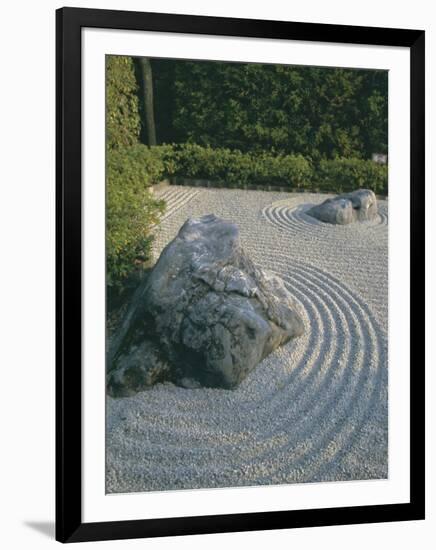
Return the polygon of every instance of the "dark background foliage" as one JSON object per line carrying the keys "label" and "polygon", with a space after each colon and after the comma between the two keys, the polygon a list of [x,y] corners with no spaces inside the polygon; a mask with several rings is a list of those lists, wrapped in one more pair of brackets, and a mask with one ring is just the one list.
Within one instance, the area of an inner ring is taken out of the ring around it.
{"label": "dark background foliage", "polygon": [[271,151],[288,154],[301,154],[312,159],[345,157],[370,158],[373,152],[387,153],[388,79],[387,71],[239,63],[152,59],[155,94],[155,111],[158,143],[192,143],[219,148],[237,149],[243,151]]}

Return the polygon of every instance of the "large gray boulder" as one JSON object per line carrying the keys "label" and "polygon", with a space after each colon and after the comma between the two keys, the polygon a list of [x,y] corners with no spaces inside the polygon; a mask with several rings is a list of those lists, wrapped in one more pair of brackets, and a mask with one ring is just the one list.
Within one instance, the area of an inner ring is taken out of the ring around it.
{"label": "large gray boulder", "polygon": [[[123,333],[117,338],[111,354],[109,385],[115,393],[126,393],[133,379],[136,390],[161,380],[168,379],[189,387],[199,386],[229,388],[237,386],[257,364],[277,347],[302,334],[303,324],[291,295],[279,278],[256,267],[241,247],[238,227],[211,214],[197,219],[187,219],[175,239],[166,246],[147,280],[137,294],[136,308],[128,314],[129,319]],[[151,348],[151,376],[144,366]],[[153,345],[145,348],[141,340],[153,338]]]}
{"label": "large gray boulder", "polygon": [[374,219],[378,215],[377,200],[372,190],[361,189],[353,192],[339,195],[337,197],[328,199],[322,203],[307,210],[307,214],[319,220],[327,223],[344,225],[355,222],[369,221]]}

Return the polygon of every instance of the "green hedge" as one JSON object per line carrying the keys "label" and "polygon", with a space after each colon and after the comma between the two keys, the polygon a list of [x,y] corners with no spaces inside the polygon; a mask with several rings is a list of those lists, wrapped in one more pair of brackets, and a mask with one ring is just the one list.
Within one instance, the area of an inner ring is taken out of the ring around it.
{"label": "green hedge", "polygon": [[284,185],[296,189],[304,188],[311,181],[312,169],[310,161],[299,155],[274,155],[270,153],[244,153],[240,151],[221,148],[214,149],[193,144],[186,144],[182,145],[175,145],[171,148],[167,148],[164,155],[168,175],[197,179],[205,179],[231,187],[239,187],[250,184],[273,185]]}
{"label": "green hedge", "polygon": [[340,158],[332,160],[321,160],[317,165],[314,176],[314,187],[320,191],[339,193],[352,191],[360,188],[371,189],[377,194],[383,195],[387,195],[388,191],[388,169],[387,165],[381,165],[369,160]]}
{"label": "green hedge", "polygon": [[388,142],[388,71],[344,68],[254,63],[240,63],[198,60],[162,59],[152,58],[152,63],[155,88],[155,109],[158,139],[162,142],[191,143],[246,152],[273,151],[291,155],[298,154],[314,159],[343,157],[368,158],[375,152],[386,153]]}
{"label": "green hedge", "polygon": [[243,187],[247,185],[266,185],[285,187],[292,191],[309,190],[337,193],[346,192],[361,188],[366,188],[383,195],[387,195],[388,170],[386,165],[377,164],[370,160],[342,158],[330,160],[322,160],[316,163],[300,155],[275,155],[267,152],[255,153],[243,153],[239,151],[221,148],[214,149],[193,144],[162,146],[161,157],[165,165],[165,171],[168,176],[178,176],[183,178],[204,179],[229,187]]}
{"label": "green hedge", "polygon": [[161,181],[165,173],[165,165],[162,156],[166,149],[158,148],[150,149],[143,145],[137,145],[126,148],[108,150],[107,161],[107,194],[106,217],[107,239],[106,251],[107,257],[107,282],[109,286],[118,286],[133,270],[137,264],[141,264],[148,256],[153,236],[151,232],[153,225],[157,223],[164,208],[164,202],[155,199],[149,189],[150,185]]}

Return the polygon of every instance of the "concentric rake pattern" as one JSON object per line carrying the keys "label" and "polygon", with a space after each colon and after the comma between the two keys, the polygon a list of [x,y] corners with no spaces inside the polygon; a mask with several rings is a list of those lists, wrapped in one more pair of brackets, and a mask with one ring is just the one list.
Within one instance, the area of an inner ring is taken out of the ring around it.
{"label": "concentric rake pattern", "polygon": [[[312,238],[325,241],[344,237],[348,238],[355,233],[356,224],[351,224],[343,226],[328,224],[315,219],[306,213],[308,209],[315,205],[314,203],[296,204],[292,198],[286,200],[278,201],[263,208],[262,214],[267,221],[279,229],[295,234],[301,234],[310,232]],[[368,231],[373,231],[387,226],[388,220],[388,214],[386,201],[379,201],[379,212],[377,217],[374,221],[368,222],[359,222],[359,224],[364,224]]]}
{"label": "concentric rake pattern", "polygon": [[[157,245],[162,248],[188,215],[200,215],[211,210],[238,223],[244,231],[244,243],[255,263],[281,277],[298,304],[306,327],[305,334],[277,350],[258,365],[236,390],[185,389],[169,384],[158,385],[133,397],[115,400],[108,397],[107,434],[107,492],[125,492],[387,478],[388,473],[387,338],[385,283],[387,268],[387,202],[379,205],[380,219],[357,232],[351,227],[333,227],[304,219],[304,210],[295,199],[273,202],[267,194],[202,190],[200,195],[164,223]],[[330,270],[343,266],[344,276],[334,276]],[[343,263],[341,254],[346,254],[349,263]],[[371,285],[377,286],[378,290],[369,292]]]}
{"label": "concentric rake pattern", "polygon": [[[378,439],[386,440],[387,397],[380,382],[386,377],[387,343],[367,306],[341,282],[314,267],[299,262],[290,270],[283,256],[277,274],[281,276],[299,304],[307,327],[305,336],[268,357],[243,384],[240,389],[230,392],[223,390],[177,390],[171,386],[158,386],[140,396],[113,402],[118,415],[125,415],[125,422],[116,422],[108,436],[115,439],[121,434],[125,444],[117,449],[117,466],[111,467],[112,451],[108,457],[108,482],[111,491],[135,491],[203,487],[217,487],[336,480],[382,478],[387,476],[386,457],[373,456],[361,436],[371,431]],[[147,442],[145,454],[136,444],[145,437]],[[382,429],[374,423],[374,415],[381,423]],[[346,461],[350,454],[355,458],[351,464]],[[277,265],[277,254],[272,260]]]}

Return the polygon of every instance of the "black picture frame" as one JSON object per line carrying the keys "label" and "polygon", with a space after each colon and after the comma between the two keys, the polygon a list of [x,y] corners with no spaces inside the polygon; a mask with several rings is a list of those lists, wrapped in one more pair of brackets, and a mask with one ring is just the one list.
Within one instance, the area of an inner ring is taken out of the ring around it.
{"label": "black picture frame", "polygon": [[[424,519],[424,233],[424,137],[424,67],[425,31],[414,30],[271,21],[71,8],[63,8],[56,11],[56,131],[57,229],[56,294],[57,343],[56,398],[56,539],[62,542],[71,542],[259,530]],[[409,503],[254,513],[87,523],[82,523],[82,449],[81,416],[82,292],[81,145],[81,52],[82,46],[81,31],[83,27],[278,39],[406,47],[410,49],[411,76],[410,81],[411,131],[410,137],[411,241],[411,302],[410,427],[410,499]]]}

